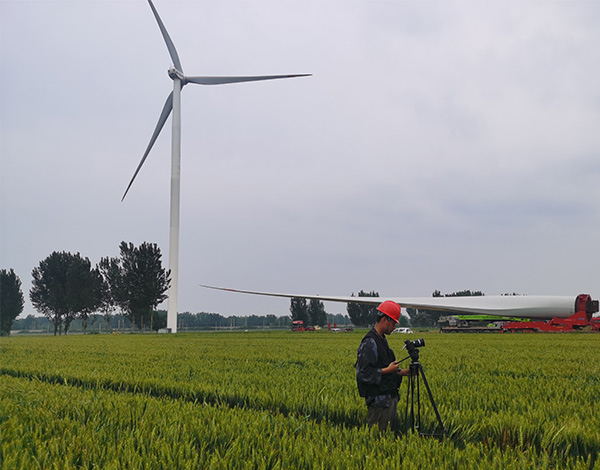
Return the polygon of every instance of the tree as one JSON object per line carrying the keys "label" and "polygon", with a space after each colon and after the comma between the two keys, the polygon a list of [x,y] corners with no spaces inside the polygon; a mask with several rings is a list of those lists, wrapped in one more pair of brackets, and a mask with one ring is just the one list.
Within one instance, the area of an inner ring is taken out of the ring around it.
{"label": "tree", "polygon": [[113,302],[121,308],[129,317],[133,328],[135,323],[142,330],[147,323],[153,329],[153,312],[159,304],[167,298],[166,292],[170,284],[170,272],[162,267],[161,252],[157,245],[145,242],[138,247],[123,241],[120,245],[120,258],[103,258],[100,263],[100,268],[108,283]]}
{"label": "tree", "polygon": [[117,257],[113,258],[103,257],[97,265],[97,268],[102,278],[101,284],[100,288],[102,292],[100,309],[103,313],[103,316],[108,330],[110,327],[110,321],[118,305],[117,299],[119,296],[116,291],[121,288],[120,283],[120,269]]}
{"label": "tree", "polygon": [[36,310],[41,313],[53,323],[54,327],[54,335],[62,332],[61,327],[65,317],[69,310],[67,292],[67,284],[68,268],[70,260],[70,253],[64,252],[54,252],[39,263],[38,267],[34,268],[32,272],[33,280],[29,295],[32,303]]}
{"label": "tree", "polygon": [[85,335],[87,328],[87,324],[89,316],[98,310],[102,304],[102,277],[97,268],[92,268],[88,258],[82,258],[78,253],[72,256],[68,274],[68,297],[69,311],[64,321],[65,335],[69,328],[71,321],[75,318],[81,318],[83,329]]}
{"label": "tree", "polygon": [[0,336],[9,335],[14,320],[22,313],[24,306],[24,299],[21,287],[21,283],[20,279],[12,268],[8,271],[2,268],[0,271]]}
{"label": "tree", "polygon": [[82,315],[84,320],[100,306],[99,273],[92,269],[89,259],[81,257],[79,253],[73,254],[66,252],[53,252],[32,271],[33,281],[30,293],[30,298],[34,307],[51,321],[54,326],[54,334],[62,332],[61,327],[66,335],[72,321],[78,316]]}
{"label": "tree", "polygon": [[310,320],[307,302],[305,298],[290,298],[290,309],[292,321],[303,321],[305,326],[309,326]]}
{"label": "tree", "polygon": [[327,322],[327,314],[325,310],[323,302],[322,302],[317,299],[311,299],[308,306],[308,315],[313,325],[317,326],[324,326]]}
{"label": "tree", "polygon": [[100,309],[105,302],[103,297],[107,294],[104,288],[104,281],[97,267],[85,272],[86,282],[82,287],[80,293],[80,301],[82,302],[78,311],[78,316],[82,321],[82,325],[84,330],[84,334],[86,334],[88,318],[94,313]]}
{"label": "tree", "polygon": [[153,310],[151,314],[152,316],[151,325],[152,331],[157,331],[163,328],[166,328],[167,324],[167,311],[163,310]]}
{"label": "tree", "polygon": [[[347,304],[347,312],[353,324],[357,326],[369,326],[375,323],[377,316],[376,306],[367,304],[361,304],[351,302]],[[379,293],[372,291],[368,293],[361,290],[358,294],[358,297],[379,297]],[[352,297],[354,297],[354,293],[352,293]]]}

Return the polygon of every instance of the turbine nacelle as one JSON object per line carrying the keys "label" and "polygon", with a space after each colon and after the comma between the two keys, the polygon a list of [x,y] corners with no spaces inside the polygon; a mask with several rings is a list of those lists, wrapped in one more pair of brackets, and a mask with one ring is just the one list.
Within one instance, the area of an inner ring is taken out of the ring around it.
{"label": "turbine nacelle", "polygon": [[168,70],[168,74],[171,79],[173,80],[178,79],[182,81],[183,82],[185,82],[185,77],[183,73],[181,71],[174,67],[170,67]]}

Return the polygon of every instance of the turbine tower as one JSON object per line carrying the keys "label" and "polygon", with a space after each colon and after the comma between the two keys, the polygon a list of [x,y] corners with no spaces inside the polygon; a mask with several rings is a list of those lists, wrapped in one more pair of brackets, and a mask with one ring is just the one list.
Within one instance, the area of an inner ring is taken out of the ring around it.
{"label": "turbine tower", "polygon": [[168,75],[173,81],[173,90],[169,95],[164,105],[154,132],[139,164],[132,177],[122,198],[123,201],[146,159],[171,112],[173,113],[172,124],[172,154],[171,173],[169,251],[169,268],[171,272],[171,283],[168,293],[168,303],[167,326],[173,334],[177,332],[178,269],[179,249],[180,181],[181,103],[181,89],[188,83],[204,85],[212,85],[288,78],[310,76],[309,74],[254,76],[185,76],[176,49],[152,1],[148,1],[166,44],[173,65],[168,71]]}

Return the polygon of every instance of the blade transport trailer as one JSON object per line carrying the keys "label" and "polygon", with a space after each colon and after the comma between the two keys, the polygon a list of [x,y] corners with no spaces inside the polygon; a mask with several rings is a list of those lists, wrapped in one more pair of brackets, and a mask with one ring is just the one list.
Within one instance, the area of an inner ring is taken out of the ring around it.
{"label": "blade transport trailer", "polygon": [[[567,332],[587,330],[600,333],[600,317],[593,317],[593,314],[599,311],[599,300],[592,300],[591,295],[581,294],[575,298],[575,313],[567,318],[554,317],[550,320],[538,321],[521,320],[517,321],[498,321],[498,319],[475,317],[460,317],[452,316],[440,318],[440,333],[456,332]],[[488,320],[486,325],[483,320]]]}

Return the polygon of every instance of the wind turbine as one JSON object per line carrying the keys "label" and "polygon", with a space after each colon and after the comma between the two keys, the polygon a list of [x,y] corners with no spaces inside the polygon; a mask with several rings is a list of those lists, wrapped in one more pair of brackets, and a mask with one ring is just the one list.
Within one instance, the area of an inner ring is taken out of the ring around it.
{"label": "wind turbine", "polygon": [[168,303],[167,326],[173,334],[177,332],[178,269],[179,247],[180,182],[181,103],[181,89],[188,83],[204,85],[213,85],[309,76],[309,74],[254,76],[235,76],[231,77],[219,76],[185,76],[176,49],[152,1],[148,1],[166,44],[173,65],[168,71],[168,75],[173,81],[173,90],[169,95],[164,105],[154,132],[139,164],[132,177],[122,198],[123,201],[146,159],[171,112],[173,113],[172,124],[172,156],[171,171],[169,253],[169,266],[171,273],[171,283],[168,294]]}

